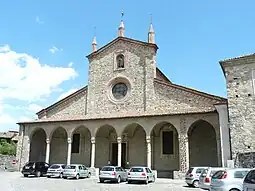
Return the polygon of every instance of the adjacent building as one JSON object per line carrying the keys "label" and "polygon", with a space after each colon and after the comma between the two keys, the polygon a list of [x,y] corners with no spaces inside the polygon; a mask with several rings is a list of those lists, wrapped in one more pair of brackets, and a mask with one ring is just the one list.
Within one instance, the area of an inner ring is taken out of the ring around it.
{"label": "adjacent building", "polygon": [[71,95],[38,112],[38,120],[18,123],[20,127],[17,157],[19,168],[23,166],[27,161],[45,161],[51,163],[82,163],[94,170],[108,164],[122,166],[126,168],[135,165],[146,165],[157,171],[159,177],[177,177],[185,173],[189,166],[200,166],[204,165],[215,166],[227,166],[227,160],[231,159],[228,123],[227,100],[221,97],[178,85],[172,82],[163,74],[157,66],[156,60],[158,47],[155,42],[155,36],[152,24],[150,26],[148,34],[148,43],[125,37],[124,21],[121,21],[116,38],[97,50],[96,36],[92,43],[92,52],[87,56],[89,63],[89,73],[87,85]]}

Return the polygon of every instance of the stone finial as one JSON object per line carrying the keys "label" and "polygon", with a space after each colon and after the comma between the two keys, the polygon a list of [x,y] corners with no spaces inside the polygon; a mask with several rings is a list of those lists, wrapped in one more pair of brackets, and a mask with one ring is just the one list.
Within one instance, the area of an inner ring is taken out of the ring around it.
{"label": "stone finial", "polygon": [[148,33],[148,43],[152,43],[155,44],[155,34],[152,23],[152,14],[149,16],[151,16],[149,32]]}
{"label": "stone finial", "polygon": [[124,37],[124,35],[125,29],[123,19],[124,13],[122,10],[121,17],[122,17],[121,20],[120,25],[118,29],[118,36],[120,37]]}
{"label": "stone finial", "polygon": [[96,36],[93,37],[92,46],[92,50],[93,52],[97,51],[97,47]]}
{"label": "stone finial", "polygon": [[148,43],[152,43],[155,44],[155,34],[152,23],[151,22],[148,34]]}

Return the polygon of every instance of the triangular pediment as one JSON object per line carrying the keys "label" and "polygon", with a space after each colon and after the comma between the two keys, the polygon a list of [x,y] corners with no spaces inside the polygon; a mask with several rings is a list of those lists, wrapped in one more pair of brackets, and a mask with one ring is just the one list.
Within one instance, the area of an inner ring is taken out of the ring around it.
{"label": "triangular pediment", "polygon": [[118,37],[116,38],[107,44],[100,48],[96,51],[91,53],[92,54],[87,55],[87,58],[91,58],[101,53],[102,52],[106,49],[121,41],[122,41],[133,44],[138,44],[142,46],[144,46],[151,47],[155,49],[155,52],[158,48],[159,47],[155,44],[145,42],[129,38],[125,37]]}

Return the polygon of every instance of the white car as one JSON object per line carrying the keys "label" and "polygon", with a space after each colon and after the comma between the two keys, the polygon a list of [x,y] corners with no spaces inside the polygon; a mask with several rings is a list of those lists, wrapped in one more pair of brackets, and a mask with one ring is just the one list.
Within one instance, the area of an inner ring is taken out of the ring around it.
{"label": "white car", "polygon": [[255,191],[255,169],[254,169],[250,171],[246,176],[243,182],[243,191]]}
{"label": "white car", "polygon": [[150,168],[146,167],[138,166],[134,166],[136,167],[133,167],[129,170],[128,175],[128,182],[129,184],[134,181],[140,181],[146,183],[144,184],[148,184],[150,182],[155,182],[155,176],[153,172],[152,172]]}
{"label": "white car", "polygon": [[48,168],[46,176],[49,178],[52,177],[58,177],[62,178],[63,172],[66,166],[67,165],[61,164],[53,164]]}
{"label": "white car", "polygon": [[190,167],[188,171],[186,173],[185,177],[185,181],[187,184],[187,185],[191,187],[192,186],[196,188],[197,186],[198,188],[199,177],[203,170],[207,168],[208,167]]}

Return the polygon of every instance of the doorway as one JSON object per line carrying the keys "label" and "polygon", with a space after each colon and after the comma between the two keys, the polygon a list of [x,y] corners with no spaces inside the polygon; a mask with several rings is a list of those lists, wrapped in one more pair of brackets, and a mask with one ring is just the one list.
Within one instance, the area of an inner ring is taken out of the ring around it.
{"label": "doorway", "polygon": [[[112,154],[111,159],[111,165],[116,166],[118,165],[118,143],[112,143],[112,147],[111,154],[112,152],[111,156]],[[121,165],[124,169],[126,166],[126,146],[127,144],[125,143],[120,144],[122,145],[122,147],[121,152],[122,150],[121,157],[121,164],[123,165]]]}

